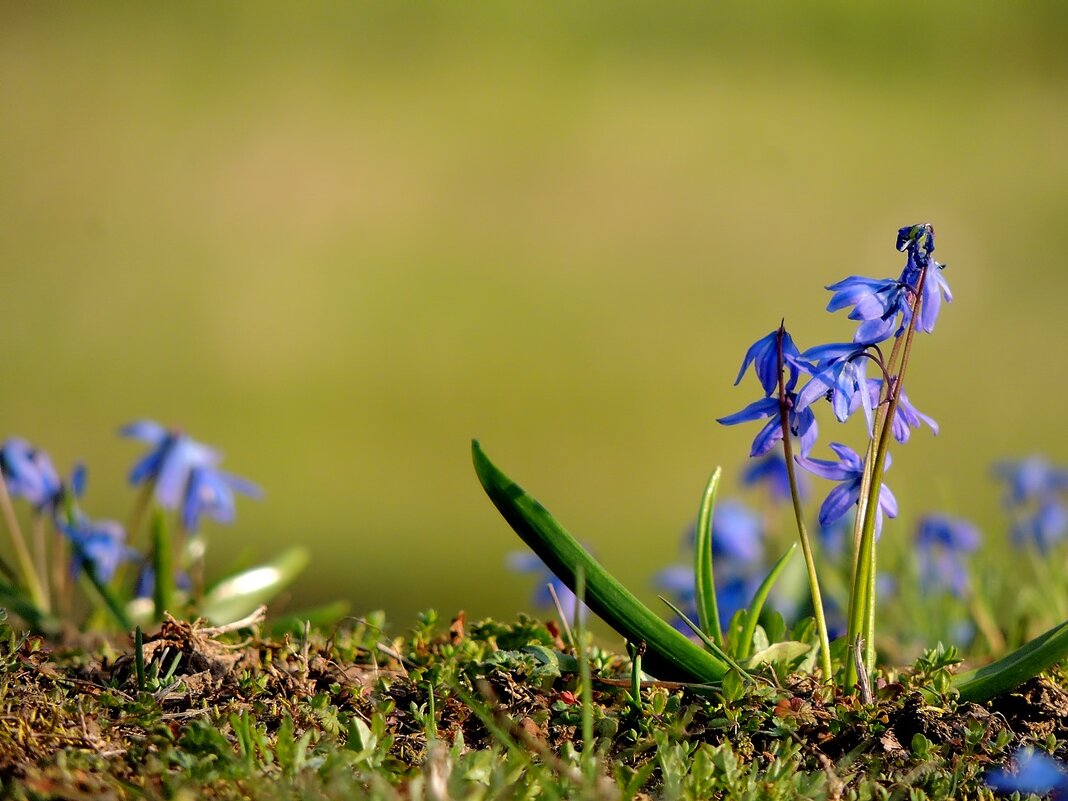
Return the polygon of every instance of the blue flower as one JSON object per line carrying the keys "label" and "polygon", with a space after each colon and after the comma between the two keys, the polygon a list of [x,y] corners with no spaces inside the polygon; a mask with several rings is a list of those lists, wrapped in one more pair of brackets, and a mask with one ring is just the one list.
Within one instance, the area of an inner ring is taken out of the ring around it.
{"label": "blue flower", "polygon": [[154,495],[161,506],[168,509],[176,509],[183,502],[191,470],[200,467],[215,467],[222,458],[217,451],[193,440],[183,433],[168,430],[153,421],[139,421],[124,427],[119,432],[123,436],[147,442],[153,448],[132,469],[129,478],[131,484],[136,485],[146,481],[155,481]]}
{"label": "blue flower", "polygon": [[959,597],[966,596],[970,576],[963,556],[976,550],[979,546],[980,536],[978,529],[967,521],[942,515],[927,515],[919,521],[916,535],[917,555],[920,566],[921,583],[925,591],[938,587],[946,589]]}
{"label": "blue flower", "polygon": [[[731,425],[768,418],[767,422],[756,435],[751,446],[750,457],[757,457],[768,453],[776,443],[782,440],[779,397],[767,397],[751,403],[740,411],[717,420],[720,424]],[[787,422],[791,435],[798,439],[801,454],[806,455],[810,452],[818,436],[818,427],[811,409],[797,409],[797,394],[788,391],[786,398],[788,413]]]}
{"label": "blue flower", "polygon": [[[850,508],[858,503],[864,468],[863,461],[857,453],[847,446],[839,443],[831,443],[830,448],[840,457],[838,462],[797,457],[798,464],[816,475],[841,483],[832,489],[821,506],[819,514],[819,525],[828,527],[848,512]],[[898,509],[896,500],[889,488],[882,483],[875,520],[875,530],[877,538],[881,532],[883,516],[896,517]],[[884,470],[889,469],[891,460],[887,453]]]}
{"label": "blue flower", "polygon": [[39,510],[54,504],[61,494],[62,486],[52,462],[47,453],[33,447],[21,438],[8,438],[0,449],[0,466],[11,497],[23,497],[34,507]]}
{"label": "blue flower", "polygon": [[928,223],[900,228],[895,245],[899,251],[907,251],[907,262],[899,280],[914,292],[918,284],[921,274],[926,270],[917,327],[927,333],[932,333],[939,313],[942,299],[952,302],[952,294],[942,274],[944,266],[933,259],[931,255],[935,248],[933,227]]}
{"label": "blue flower", "polygon": [[[506,563],[511,571],[521,573],[534,573],[538,579],[532,601],[537,608],[554,608],[553,591],[559,601],[562,613],[569,624],[574,618],[578,601],[575,593],[555,575],[548,568],[536,554],[529,552],[513,552],[508,555]],[[579,614],[585,619],[587,608],[584,604]]]}
{"label": "blue flower", "polygon": [[228,523],[233,521],[235,512],[234,499],[234,491],[256,499],[262,497],[262,491],[254,484],[231,474],[206,466],[197,466],[190,470],[182,507],[182,522],[186,532],[197,532],[200,516],[204,514],[219,522]]}
{"label": "blue flower", "polygon": [[910,434],[910,428],[918,428],[925,422],[937,436],[940,428],[935,420],[919,411],[909,400],[905,392],[900,390],[898,396],[897,408],[892,424],[893,437],[900,443],[904,443],[908,441]]}
{"label": "blue flower", "polygon": [[126,534],[122,525],[113,521],[93,521],[83,515],[79,515],[72,523],[58,522],[59,528],[73,545],[73,556],[71,568],[72,575],[77,576],[88,564],[92,567],[94,573],[99,580],[106,583],[110,580],[121,563],[137,557],[137,552],[125,544]]}
{"label": "blue flower", "polygon": [[779,376],[779,338],[782,337],[782,352],[784,367],[789,371],[785,386],[788,391],[792,390],[797,382],[799,371],[807,370],[807,366],[800,360],[800,354],[789,333],[781,328],[773,331],[753,344],[747,351],[735,382],[736,387],[740,382],[750,364],[754,365],[755,372],[767,396],[777,395]]}
{"label": "blue flower", "polygon": [[1034,545],[1044,555],[1057,543],[1063,540],[1068,529],[1068,511],[1063,504],[1054,499],[1048,499],[1038,505],[1034,512],[1016,521],[1013,526],[1012,533],[1014,543],[1018,546]]}
{"label": "blue flower", "polygon": [[812,348],[805,352],[804,357],[817,362],[812,377],[798,395],[797,405],[800,410],[806,410],[819,398],[826,397],[830,400],[837,420],[844,423],[858,407],[863,408],[870,436],[873,426],[873,405],[866,372],[867,353],[866,346],[853,343],[834,343]]}
{"label": "blue flower", "polygon": [[[765,486],[773,502],[786,502],[792,499],[786,460],[779,450],[774,450],[759,458],[753,460],[743,472],[741,478],[742,486]],[[798,490],[802,501],[807,496],[808,486],[803,475],[797,475]]]}
{"label": "blue flower", "polygon": [[834,293],[827,307],[827,311],[835,311],[850,306],[855,306],[847,317],[862,322],[854,336],[854,342],[865,344],[879,343],[893,336],[899,336],[913,315],[909,303],[909,287],[894,279],[875,279],[858,276],[851,276],[826,287]]}
{"label": "blue flower", "polygon": [[1014,461],[1007,460],[996,463],[993,468],[994,474],[1008,484],[1007,506],[1016,506],[1043,499],[1068,490],[1068,470],[1055,466],[1044,457],[1036,455]]}
{"label": "blue flower", "polygon": [[1011,772],[1005,767],[990,772],[986,778],[986,785],[1000,792],[1043,795],[1068,793],[1068,773],[1063,765],[1043,752],[1028,748],[1017,750],[1013,757],[1016,767],[1015,771]]}

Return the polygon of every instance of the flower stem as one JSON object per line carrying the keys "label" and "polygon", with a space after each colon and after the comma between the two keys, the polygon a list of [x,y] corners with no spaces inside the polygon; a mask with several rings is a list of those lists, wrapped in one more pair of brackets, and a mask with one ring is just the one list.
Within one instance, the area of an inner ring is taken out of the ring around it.
{"label": "flower stem", "polygon": [[[877,442],[874,453],[874,460],[870,460],[870,478],[863,506],[863,519],[849,606],[848,643],[853,644],[859,636],[865,643],[865,665],[870,675],[875,666],[875,644],[874,640],[875,622],[876,580],[875,529],[887,453],[903,379],[909,358],[922,298],[922,292],[928,268],[925,264],[918,279],[910,320],[905,332],[897,375],[887,378],[887,401],[885,414],[876,428],[872,442]],[[846,688],[854,686],[858,678],[854,664],[848,664],[846,672]],[[896,344],[890,360],[891,367],[898,349]]]}
{"label": "flower stem", "polygon": [[782,440],[791,493],[793,509],[807,572],[815,621],[820,644],[820,662],[825,682],[833,682],[834,676],[831,660],[829,640],[819,583],[810,540],[805,522],[796,475],[789,424],[789,410],[786,397],[784,373],[783,338],[785,334],[784,324],[781,323],[778,336],[779,400],[780,420],[783,436]]}
{"label": "flower stem", "polygon": [[32,558],[29,551],[15,512],[5,478],[0,471],[0,512],[3,516],[12,543],[22,576],[34,604],[38,609],[45,612],[49,611],[49,605],[47,595],[42,587]]}

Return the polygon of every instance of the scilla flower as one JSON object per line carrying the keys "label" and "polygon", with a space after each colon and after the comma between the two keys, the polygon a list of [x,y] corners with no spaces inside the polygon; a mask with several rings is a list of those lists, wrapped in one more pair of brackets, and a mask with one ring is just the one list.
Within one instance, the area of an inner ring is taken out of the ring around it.
{"label": "scilla flower", "polygon": [[257,486],[246,480],[208,466],[197,466],[190,470],[182,505],[182,524],[187,532],[197,532],[200,518],[204,514],[218,522],[229,523],[233,521],[235,513],[234,495],[235,491],[253,498],[261,498],[263,493]]}
{"label": "scilla flower", "polygon": [[155,481],[154,495],[162,507],[175,510],[183,501],[191,470],[202,467],[215,467],[222,458],[217,451],[193,440],[182,432],[168,430],[154,421],[139,421],[126,426],[120,430],[120,435],[147,442],[152,448],[132,469],[129,478],[130,484],[137,485],[147,481]]}
{"label": "scilla flower", "polygon": [[8,438],[0,449],[0,468],[11,496],[24,498],[34,507],[39,510],[54,503],[61,493],[62,486],[52,462],[47,453],[32,446],[21,438]]}
{"label": "scilla flower", "polygon": [[[863,461],[857,453],[844,444],[831,443],[830,448],[840,457],[838,462],[797,457],[797,461],[803,467],[814,474],[841,483],[833,488],[821,506],[819,514],[819,524],[824,527],[830,526],[858,503],[864,470]],[[896,518],[898,510],[896,499],[888,487],[884,483],[880,488],[879,500],[875,521],[876,537],[881,533],[883,515]],[[890,468],[891,458],[887,453],[884,470]]]}
{"label": "scilla flower", "polygon": [[76,576],[88,565],[92,566],[95,576],[102,582],[108,583],[121,563],[137,557],[137,552],[125,544],[126,534],[122,525],[113,521],[93,521],[83,515],[79,515],[72,523],[59,523],[59,528],[73,545],[73,556],[71,568],[72,575]]}

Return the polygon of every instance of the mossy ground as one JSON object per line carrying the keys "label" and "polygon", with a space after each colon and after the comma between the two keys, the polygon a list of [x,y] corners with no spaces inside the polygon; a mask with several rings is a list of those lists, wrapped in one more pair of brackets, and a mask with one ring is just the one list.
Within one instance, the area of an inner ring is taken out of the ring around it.
{"label": "mossy ground", "polygon": [[[465,626],[462,616],[447,626],[430,613],[405,637],[387,638],[375,620],[350,621],[332,630],[217,634],[192,624],[170,621],[144,641],[144,671],[138,671],[134,642],[124,639],[51,643],[5,630],[0,655],[0,777],[4,797],[91,799],[162,798],[260,799],[443,798],[957,798],[992,797],[982,779],[991,766],[1005,763],[1016,746],[1031,745],[1068,758],[1068,681],[1061,671],[1042,677],[989,705],[959,704],[937,693],[948,669],[935,653],[909,670],[878,677],[871,707],[845,695],[825,700],[812,680],[802,676],[773,677],[749,686],[732,681],[717,689],[645,681],[639,706],[630,696],[630,663],[625,657],[591,646],[592,703],[587,706],[575,662],[553,625],[522,618],[511,625],[488,622]],[[584,710],[595,741],[592,749],[583,748]]]}

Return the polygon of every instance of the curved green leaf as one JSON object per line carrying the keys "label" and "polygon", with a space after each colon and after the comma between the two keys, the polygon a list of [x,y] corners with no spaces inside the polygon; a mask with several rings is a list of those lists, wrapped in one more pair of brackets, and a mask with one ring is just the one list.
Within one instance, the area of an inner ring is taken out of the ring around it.
{"label": "curved green leaf", "polygon": [[715,502],[722,470],[718,466],[712,474],[706,486],[699,509],[695,533],[695,603],[702,632],[708,634],[717,647],[724,648],[724,637],[720,623],[713,568],[712,524]]}
{"label": "curved green leaf", "polygon": [[792,554],[796,548],[796,543],[793,543],[776,563],[758,588],[747,610],[744,624],[739,641],[732,650],[738,660],[744,661],[749,657],[752,645],[754,633],[762,610],[771,589],[785,568]]}
{"label": "curved green leaf", "polygon": [[613,577],[564,529],[542,505],[498,469],[482,451],[477,441],[472,441],[472,454],[475,470],[486,493],[505,519],[520,537],[568,587],[574,590],[576,569],[581,565],[586,582],[585,603],[629,642],[646,642],[647,650],[643,664],[652,674],[665,679],[707,683],[719,681],[728,669],[727,664],[693,643],[646,607]]}
{"label": "curved green leaf", "polygon": [[959,693],[961,700],[981,703],[1009,691],[1054,665],[1068,658],[1068,620],[1044,633],[1005,657],[987,665],[956,675],[953,679],[952,685]]}
{"label": "curved green leaf", "polygon": [[293,581],[309,562],[309,554],[306,548],[296,547],[284,552],[269,562],[225,578],[219,582],[206,593],[199,611],[201,615],[215,625],[221,625],[242,619],[262,605],[268,602]]}

